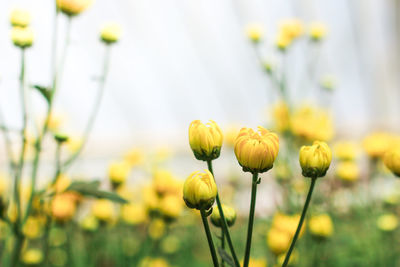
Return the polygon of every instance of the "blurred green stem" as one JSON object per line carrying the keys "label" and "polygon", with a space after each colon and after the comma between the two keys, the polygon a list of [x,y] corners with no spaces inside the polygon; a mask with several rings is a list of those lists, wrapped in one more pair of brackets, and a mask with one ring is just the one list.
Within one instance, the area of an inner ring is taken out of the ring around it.
{"label": "blurred green stem", "polygon": [[106,45],[104,58],[103,65],[103,69],[102,74],[100,78],[98,91],[94,105],[83,135],[82,142],[78,150],[65,161],[63,165],[64,170],[70,166],[79,156],[87,143],[88,140],[100,108],[102,99],[104,94],[106,80],[109,69],[110,58],[111,50],[111,45]]}
{"label": "blurred green stem", "polygon": [[308,194],[303,209],[299,223],[292,241],[289,249],[287,253],[284,261],[282,265],[282,267],[284,267],[288,265],[290,258],[292,252],[294,248],[303,224],[306,214],[307,210],[311,200],[312,195],[315,185],[317,178],[311,178],[311,182]]}
{"label": "blurred green stem", "polygon": [[219,265],[217,256],[214,244],[212,238],[211,233],[207,219],[206,211],[203,209],[200,210],[202,220],[206,234],[208,243],[209,245],[210,251],[212,258],[214,266],[214,267],[218,267]]}
{"label": "blurred green stem", "polygon": [[[222,207],[222,204],[219,197],[219,193],[217,193],[216,199],[217,205],[221,218],[222,224],[221,226],[225,234],[232,257],[234,261],[236,267],[240,267],[240,264],[237,257],[229,231],[228,225],[225,218]],[[215,177],[213,172],[212,161],[208,159],[207,164],[209,170],[213,175],[215,181]]]}
{"label": "blurred green stem", "polygon": [[251,201],[250,205],[249,218],[247,236],[245,253],[243,267],[247,267],[249,266],[250,254],[251,246],[252,236],[254,221],[256,198],[257,186],[259,182],[258,179],[258,174],[259,173],[255,172],[253,173],[252,182]]}
{"label": "blurred green stem", "polygon": [[[221,226],[221,247],[224,251],[225,249],[225,240],[224,231]],[[221,267],[224,267],[225,265],[224,259],[221,256]]]}

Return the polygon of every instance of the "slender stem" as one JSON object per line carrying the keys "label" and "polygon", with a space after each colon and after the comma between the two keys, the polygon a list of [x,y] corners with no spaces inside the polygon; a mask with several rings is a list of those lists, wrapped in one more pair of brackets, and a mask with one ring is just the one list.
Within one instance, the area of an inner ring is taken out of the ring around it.
{"label": "slender stem", "polygon": [[251,246],[252,236],[254,221],[255,210],[256,200],[256,196],[258,181],[258,174],[259,173],[255,172],[253,173],[252,182],[251,200],[250,207],[249,218],[247,236],[246,246],[244,260],[243,267],[247,267],[249,266],[250,254]]}
{"label": "slender stem", "polygon": [[291,254],[294,248],[295,244],[297,240],[303,224],[307,210],[309,205],[317,178],[311,178],[311,182],[308,194],[303,209],[299,223],[292,241],[289,249],[287,253],[284,261],[282,265],[282,267],[284,267],[288,265]]}
{"label": "slender stem", "polygon": [[206,234],[208,243],[209,245],[210,251],[212,258],[214,266],[214,267],[218,267],[219,265],[217,256],[216,252],[212,238],[211,233],[207,219],[206,213],[204,209],[201,209],[200,211],[202,219],[202,220]]}
{"label": "slender stem", "polygon": [[111,49],[111,45],[106,45],[105,53],[104,57],[102,74],[100,78],[99,87],[95,102],[89,118],[88,122],[84,131],[82,143],[76,152],[64,162],[63,167],[64,169],[69,167],[79,156],[82,152],[89,138],[99,111],[103,97],[105,89],[106,80],[109,68]]}
{"label": "slender stem", "polygon": [[22,233],[18,233],[16,236],[16,238],[13,251],[12,252],[11,258],[10,267],[14,267],[18,266],[19,262],[19,260],[24,240]]}
{"label": "slender stem", "polygon": [[[221,227],[221,247],[224,251],[225,249],[225,236],[224,231]],[[224,259],[222,257],[221,259],[221,267],[224,267],[225,265]]]}
{"label": "slender stem", "polygon": [[[221,201],[220,200],[219,195],[217,192],[216,200],[218,209],[221,217],[222,225],[222,229],[225,233],[226,238],[228,243],[229,248],[236,267],[240,267],[240,264],[235,251],[234,248],[233,244],[229,231],[228,225],[226,221],[226,219],[223,212],[222,205]],[[213,172],[212,161],[208,159],[207,164],[209,170],[213,175],[215,181],[215,177]]]}

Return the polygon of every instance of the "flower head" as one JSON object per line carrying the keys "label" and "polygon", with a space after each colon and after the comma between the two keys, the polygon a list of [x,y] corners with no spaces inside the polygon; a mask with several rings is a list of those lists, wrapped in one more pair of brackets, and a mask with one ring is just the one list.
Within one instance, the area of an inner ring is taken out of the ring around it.
{"label": "flower head", "polygon": [[396,216],[396,215],[388,213],[389,214],[380,215],[382,216],[378,217],[377,223],[377,227],[381,230],[386,232],[390,232],[394,230],[398,227],[398,219]]}
{"label": "flower head", "polygon": [[313,178],[324,177],[330,165],[332,158],[332,154],[330,149],[328,145],[324,142],[318,141],[314,141],[313,146],[302,146],[300,150],[299,160],[301,165],[302,171],[303,176]]}
{"label": "flower head", "polygon": [[[232,226],[235,223],[236,219],[236,212],[233,208],[223,204],[222,207],[224,215],[225,218],[228,225],[228,226]],[[222,226],[221,218],[220,213],[218,208],[214,208],[211,215],[211,221],[215,226],[220,227]]]}
{"label": "flower head", "polygon": [[74,16],[79,14],[88,8],[94,1],[95,0],[56,0],[57,7],[60,11],[69,16]]}
{"label": "flower head", "polygon": [[242,128],[239,133],[236,139],[235,144],[235,149],[234,149],[236,157],[239,163],[242,167],[244,171],[252,172],[252,173],[256,172],[260,173],[265,172],[272,168],[275,160],[278,154],[279,148],[279,140],[278,136],[274,133],[270,132],[259,125],[257,133],[249,128]]}
{"label": "flower head", "polygon": [[311,40],[315,41],[319,41],[325,37],[327,33],[327,29],[325,24],[320,22],[314,22],[310,24],[309,33]]}
{"label": "flower head", "polygon": [[31,15],[29,11],[25,9],[20,8],[16,8],[12,10],[10,16],[10,22],[13,27],[26,27],[30,24],[31,20]]}
{"label": "flower head", "polygon": [[120,38],[122,33],[122,29],[120,24],[113,22],[108,22],[102,26],[100,33],[101,40],[107,44],[111,44],[117,42]]}
{"label": "flower head", "polygon": [[400,177],[400,147],[398,146],[394,146],[385,153],[383,160],[386,167],[394,174],[399,177]]}
{"label": "flower head", "polygon": [[197,159],[206,161],[215,159],[219,157],[222,144],[223,140],[223,135],[221,130],[218,125],[214,121],[210,120],[210,123],[204,124],[199,120],[195,120],[190,124],[189,129],[189,143],[192,150],[196,158]]}
{"label": "flower head", "polygon": [[247,25],[246,29],[246,33],[248,38],[255,43],[259,42],[263,36],[263,29],[262,25],[253,23],[248,25]]}
{"label": "flower head", "polygon": [[11,39],[15,46],[22,48],[27,48],[33,45],[34,35],[32,29],[28,27],[23,27],[25,28],[19,27],[13,27],[11,31]]}
{"label": "flower head", "polygon": [[211,208],[215,200],[217,193],[217,187],[215,183],[213,175],[206,169],[204,173],[198,172],[193,172],[186,180],[183,187],[183,197],[186,204],[189,208],[194,208],[199,210],[203,209],[207,210]]}
{"label": "flower head", "polygon": [[337,167],[336,171],[336,175],[341,179],[344,181],[349,182],[353,182],[359,179],[360,175],[360,170],[358,166],[355,162],[351,161],[346,161],[344,162],[340,162]]}
{"label": "flower head", "polygon": [[308,224],[310,232],[312,235],[320,238],[327,238],[333,235],[333,223],[331,217],[327,214],[322,214],[320,215],[312,216],[310,219]]}

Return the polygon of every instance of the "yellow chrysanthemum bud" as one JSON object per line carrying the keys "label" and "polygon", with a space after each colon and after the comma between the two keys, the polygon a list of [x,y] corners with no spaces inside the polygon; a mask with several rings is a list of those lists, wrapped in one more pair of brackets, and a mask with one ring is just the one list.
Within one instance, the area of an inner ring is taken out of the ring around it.
{"label": "yellow chrysanthemum bud", "polygon": [[74,16],[79,14],[88,8],[94,1],[95,0],[56,0],[57,7],[60,11],[69,16]]}
{"label": "yellow chrysanthemum bud", "polygon": [[161,201],[160,202],[160,211],[164,217],[171,220],[179,217],[182,211],[183,207],[183,202],[181,197],[178,197],[173,195],[170,195],[163,197]]}
{"label": "yellow chrysanthemum bud", "polygon": [[31,15],[29,11],[25,9],[21,8],[16,8],[12,10],[10,16],[10,22],[13,27],[26,27],[30,24],[31,20]]}
{"label": "yellow chrysanthemum bud", "polygon": [[337,142],[334,146],[334,153],[333,153],[336,158],[340,160],[353,160],[356,158],[357,152],[357,145],[353,142],[344,141],[340,142]]}
{"label": "yellow chrysanthemum bud", "polygon": [[19,27],[13,27],[11,31],[11,38],[15,46],[22,48],[27,48],[31,46],[33,44],[34,36],[32,29],[28,27],[23,27],[25,28]]}
{"label": "yellow chrysanthemum bud", "polygon": [[320,215],[312,216],[310,219],[308,224],[310,232],[313,236],[321,238],[327,238],[332,236],[333,232],[333,223],[330,216],[327,214],[322,214]]}
{"label": "yellow chrysanthemum bud", "polygon": [[125,182],[131,170],[131,165],[128,163],[124,161],[121,161],[117,162],[113,162],[109,165],[108,174],[110,180],[114,187],[117,187]]}
{"label": "yellow chrysanthemum bud", "polygon": [[144,154],[143,156],[143,151],[140,149],[134,148],[127,152],[124,156],[124,161],[128,162],[131,166],[132,167],[139,165],[143,162]]}
{"label": "yellow chrysanthemum bud", "polygon": [[287,36],[287,35],[279,33],[276,39],[276,46],[279,50],[284,51],[286,50],[288,46],[292,43],[292,39]]}
{"label": "yellow chrysanthemum bud", "polygon": [[[233,208],[223,204],[222,207],[225,218],[228,225],[229,226],[233,226],[236,220],[236,212]],[[222,223],[220,213],[218,208],[214,208],[211,215],[211,222],[217,227],[221,227],[222,225]]]}
{"label": "yellow chrysanthemum bud", "polygon": [[165,222],[161,219],[154,219],[149,225],[149,236],[153,239],[157,240],[161,238],[165,233]]}
{"label": "yellow chrysanthemum bud", "polygon": [[27,265],[37,265],[41,263],[43,259],[43,254],[41,250],[37,249],[29,249],[23,253],[22,258],[22,262]]}
{"label": "yellow chrysanthemum bud", "polygon": [[215,200],[217,193],[217,187],[212,174],[206,169],[204,173],[202,173],[197,171],[192,173],[186,180],[183,187],[183,197],[186,204],[189,208],[196,209],[203,209],[207,210],[211,208]]}
{"label": "yellow chrysanthemum bud", "polygon": [[42,223],[40,219],[35,217],[30,216],[26,221],[23,227],[23,234],[29,239],[34,239],[40,237],[42,234]]}
{"label": "yellow chrysanthemum bud", "polygon": [[379,217],[377,221],[377,227],[381,230],[386,232],[390,232],[395,230],[398,226],[398,218],[393,214],[384,214]]}
{"label": "yellow chrysanthemum bud", "polygon": [[[267,261],[264,259],[258,259],[250,258],[248,266],[251,267],[267,267]],[[241,262],[241,265],[243,265],[243,259]]]}
{"label": "yellow chrysanthemum bud", "polygon": [[325,142],[315,141],[312,146],[302,146],[300,150],[299,157],[300,164],[302,169],[302,173],[304,177],[316,178],[325,176],[326,173],[330,165],[332,158],[332,153],[328,145]]}
{"label": "yellow chrysanthemum bud", "polygon": [[290,40],[294,40],[294,39],[299,37],[303,34],[304,30],[304,27],[302,21],[298,19],[294,18],[290,19],[286,19],[281,22],[280,27],[280,34],[287,36]]}
{"label": "yellow chrysanthemum bud", "polygon": [[288,105],[285,102],[281,101],[275,105],[273,109],[273,118],[276,131],[281,132],[281,133],[287,131],[290,127],[290,113]]}
{"label": "yellow chrysanthemum bud", "polygon": [[131,225],[135,225],[140,224],[146,221],[147,220],[147,216],[146,207],[142,204],[135,203],[131,202],[131,203],[123,205],[121,208],[121,217],[124,222]]}
{"label": "yellow chrysanthemum bud", "polygon": [[107,22],[107,23],[103,25],[100,32],[100,36],[101,40],[107,44],[111,44],[117,42],[120,38],[122,33],[122,29],[120,24],[113,22]]}
{"label": "yellow chrysanthemum bud", "polygon": [[92,207],[92,213],[99,221],[104,222],[108,222],[112,220],[114,215],[114,208],[113,204],[110,200],[104,199],[100,199],[95,201]]}
{"label": "yellow chrysanthemum bud", "polygon": [[195,120],[190,124],[189,129],[189,140],[190,146],[196,158],[196,159],[206,161],[215,159],[219,157],[222,144],[223,140],[223,135],[221,130],[218,125],[214,121],[210,120],[210,123],[204,124],[199,120]]}
{"label": "yellow chrysanthemum bud", "polygon": [[347,182],[353,182],[359,179],[360,175],[360,170],[358,166],[355,162],[349,161],[345,161],[347,162],[340,162],[337,167],[336,171],[336,175],[341,179]]}
{"label": "yellow chrysanthemum bud", "polygon": [[384,163],[387,168],[394,174],[399,177],[400,177],[400,148],[399,146],[395,146],[387,151],[384,156]]}
{"label": "yellow chrysanthemum bud", "polygon": [[55,219],[56,220],[62,222],[70,220],[74,215],[75,214],[76,206],[75,202],[71,197],[71,196],[66,193],[56,195],[52,201],[51,205],[51,209],[52,215]]}
{"label": "yellow chrysanthemum bud", "polygon": [[383,132],[376,132],[366,137],[363,141],[363,146],[365,150],[369,157],[373,158],[377,158],[383,156],[390,146],[393,139],[391,135]]}
{"label": "yellow chrysanthemum bud", "polygon": [[327,29],[325,24],[320,22],[314,22],[312,23],[311,23],[309,32],[310,38],[314,41],[319,41],[325,37],[327,33]]}
{"label": "yellow chrysanthemum bud", "polygon": [[275,160],[278,154],[279,148],[279,140],[278,136],[274,133],[271,132],[260,126],[258,128],[258,133],[249,128],[242,128],[239,133],[238,137],[236,138],[234,151],[237,159],[239,163],[242,167],[244,172],[255,172],[260,173],[265,172],[272,168]]}
{"label": "yellow chrysanthemum bud", "polygon": [[255,43],[259,42],[262,39],[263,35],[263,28],[261,24],[257,24],[253,23],[254,24],[249,24],[246,28],[246,34],[249,39]]}
{"label": "yellow chrysanthemum bud", "polygon": [[293,237],[286,232],[284,232],[274,228],[272,228],[268,231],[267,236],[267,244],[269,248],[275,255],[279,255],[287,251],[290,245],[291,239]]}
{"label": "yellow chrysanthemum bud", "polygon": [[97,219],[93,216],[89,215],[90,216],[86,216],[80,223],[80,227],[81,226],[83,230],[87,231],[92,232],[96,231],[98,229],[99,223]]}

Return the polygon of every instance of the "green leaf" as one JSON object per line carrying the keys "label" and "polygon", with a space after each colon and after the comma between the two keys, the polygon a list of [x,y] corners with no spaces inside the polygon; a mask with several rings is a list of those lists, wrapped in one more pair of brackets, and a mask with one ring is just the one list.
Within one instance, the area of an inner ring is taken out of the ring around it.
{"label": "green leaf", "polygon": [[233,267],[235,267],[235,264],[233,259],[225,250],[220,247],[218,248],[218,252],[221,258],[229,265]]}
{"label": "green leaf", "polygon": [[46,99],[47,103],[49,103],[51,99],[52,94],[51,89],[51,88],[46,87],[38,85],[34,85],[31,87],[35,89]]}
{"label": "green leaf", "polygon": [[111,201],[123,204],[125,204],[129,202],[117,194],[113,192],[104,191],[99,189],[100,183],[99,181],[92,181],[88,182],[82,181],[76,181],[71,183],[69,187],[65,190],[68,191],[74,191],[86,196],[97,198],[102,198],[107,199]]}

